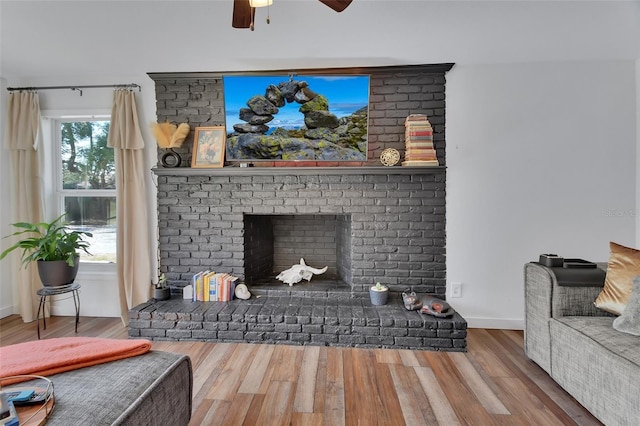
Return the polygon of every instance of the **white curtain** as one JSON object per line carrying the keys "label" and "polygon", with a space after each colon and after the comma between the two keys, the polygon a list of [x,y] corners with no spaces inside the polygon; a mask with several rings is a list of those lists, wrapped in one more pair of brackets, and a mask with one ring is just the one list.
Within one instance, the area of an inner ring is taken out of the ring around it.
{"label": "white curtain", "polygon": [[[15,92],[9,94],[9,102],[6,147],[10,152],[12,184],[11,192],[12,216],[12,223],[19,222],[42,222],[44,217],[44,206],[42,188],[42,134],[40,126],[40,110],[38,94],[33,92]],[[14,290],[18,295],[18,310],[24,322],[32,322],[36,317],[38,302],[36,292],[41,286],[36,264],[32,262],[25,269],[21,263],[21,253],[18,249],[4,261],[12,262],[12,268],[15,272]],[[11,239],[10,244],[18,240]]]}
{"label": "white curtain", "polygon": [[115,90],[108,142],[108,146],[114,148],[116,171],[117,209],[117,270],[121,317],[124,324],[128,325],[128,310],[133,307],[148,300],[151,293],[151,275],[150,259],[154,254],[150,248],[149,224],[145,178],[147,172],[145,164],[144,143],[139,126],[134,92],[126,90]]}

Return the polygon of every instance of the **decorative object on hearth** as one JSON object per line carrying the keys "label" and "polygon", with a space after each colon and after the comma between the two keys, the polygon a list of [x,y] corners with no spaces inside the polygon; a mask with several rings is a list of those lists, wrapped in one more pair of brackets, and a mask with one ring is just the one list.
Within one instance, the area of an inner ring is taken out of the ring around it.
{"label": "decorative object on hearth", "polygon": [[422,303],[417,297],[416,293],[407,288],[402,294],[403,303],[405,308],[408,310],[418,310],[422,308]]}
{"label": "decorative object on hearth", "polygon": [[433,129],[426,115],[422,114],[410,114],[405,121],[405,161],[401,164],[404,166],[439,166],[433,142]]}
{"label": "decorative object on hearth", "polygon": [[388,299],[389,290],[387,286],[383,285],[378,281],[374,286],[370,287],[370,299],[372,304],[377,306],[386,304]]}
{"label": "decorative object on hearth", "polygon": [[159,148],[163,149],[174,148],[178,148],[182,146],[182,144],[190,132],[190,127],[188,123],[182,123],[178,125],[168,122],[164,122],[162,123],[151,123],[151,129],[153,134],[156,139]]}
{"label": "decorative object on hearth", "polygon": [[196,127],[195,132],[191,166],[193,168],[220,168],[224,166],[225,150],[225,143],[226,137],[225,126],[211,126],[209,127]]}
{"label": "decorative object on hearth", "polygon": [[166,276],[163,272],[159,277],[157,284],[153,284],[154,288],[153,294],[153,298],[159,301],[166,300],[170,299],[171,295],[170,288],[166,280]]}
{"label": "decorative object on hearth", "polygon": [[33,261],[37,261],[39,276],[44,286],[60,286],[74,282],[79,266],[79,249],[88,254],[89,243],[84,238],[93,236],[90,232],[73,230],[61,219],[66,216],[66,212],[49,223],[33,223],[19,222],[11,225],[21,230],[14,232],[11,236],[23,235],[27,236],[0,254],[0,261],[15,249],[22,249],[22,262],[24,266]]}
{"label": "decorative object on hearth", "polygon": [[[273,0],[234,0],[233,10],[232,25],[233,28],[244,29],[248,28],[254,31],[255,8],[269,6],[273,4]],[[351,4],[352,0],[319,0],[324,4],[337,12],[341,12]],[[266,20],[268,25],[270,22],[269,13]]]}
{"label": "decorative object on hearth", "polygon": [[238,284],[235,289],[235,295],[238,299],[247,300],[251,297],[251,293],[250,292],[245,284]]}
{"label": "decorative object on hearth", "polygon": [[453,315],[454,311],[446,301],[431,295],[425,295],[418,299],[416,293],[407,288],[402,294],[403,304],[407,310],[418,310],[422,313],[429,314],[438,317],[449,317]]}
{"label": "decorative object on hearth", "polygon": [[400,154],[397,149],[391,148],[387,148],[382,151],[380,158],[380,162],[385,166],[394,166],[399,162],[400,158]]}
{"label": "decorative object on hearth", "polygon": [[276,278],[277,279],[286,283],[290,286],[301,281],[304,279],[310,281],[313,275],[317,275],[322,274],[326,272],[328,268],[326,265],[323,269],[318,269],[307,266],[303,258],[301,258],[299,264],[291,266],[292,267],[281,272]]}
{"label": "decorative object on hearth", "polygon": [[182,295],[183,299],[189,300],[193,300],[194,294],[194,288],[192,284],[188,284],[182,288]]}
{"label": "decorative object on hearth", "polygon": [[455,311],[453,309],[447,302],[442,299],[430,295],[426,295],[421,298],[422,308],[421,306],[420,312],[441,318],[445,318],[453,316]]}
{"label": "decorative object on hearth", "polygon": [[172,168],[180,166],[181,162],[181,158],[174,148],[180,148],[190,131],[190,127],[188,123],[182,123],[176,126],[175,124],[167,122],[161,123],[151,123],[151,129],[153,134],[156,139],[159,148],[168,150],[161,156],[161,162],[164,167]]}
{"label": "decorative object on hearth", "polygon": [[171,148],[161,156],[161,162],[164,167],[170,168],[179,167],[182,161],[180,156],[176,151]]}

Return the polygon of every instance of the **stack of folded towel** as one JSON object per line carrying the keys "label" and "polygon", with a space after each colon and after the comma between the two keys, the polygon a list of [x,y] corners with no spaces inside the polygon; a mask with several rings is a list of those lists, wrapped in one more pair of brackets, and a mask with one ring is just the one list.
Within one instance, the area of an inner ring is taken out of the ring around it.
{"label": "stack of folded towel", "polygon": [[405,121],[405,161],[401,164],[404,166],[437,166],[439,165],[433,143],[433,130],[426,115],[420,114],[410,114]]}

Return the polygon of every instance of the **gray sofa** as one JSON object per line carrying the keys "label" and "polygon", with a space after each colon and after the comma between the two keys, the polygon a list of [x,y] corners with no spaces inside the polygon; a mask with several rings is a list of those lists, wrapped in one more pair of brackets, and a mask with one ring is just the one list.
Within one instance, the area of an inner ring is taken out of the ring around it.
{"label": "gray sofa", "polygon": [[[525,354],[541,367],[564,389],[605,425],[640,425],[640,337],[616,331],[612,325],[615,317],[595,307],[594,302],[601,290],[604,282],[604,271],[600,282],[564,282],[558,279],[559,268],[550,268],[534,262],[526,264],[524,269],[525,287]],[[606,272],[606,263],[597,266]]]}
{"label": "gray sofa", "polygon": [[[54,385],[55,405],[51,416],[46,423],[47,426],[105,426],[109,425],[154,426],[160,425],[187,426],[191,417],[193,376],[191,360],[189,356],[153,350],[145,354],[49,376]],[[28,386],[28,382],[23,382],[20,386]]]}

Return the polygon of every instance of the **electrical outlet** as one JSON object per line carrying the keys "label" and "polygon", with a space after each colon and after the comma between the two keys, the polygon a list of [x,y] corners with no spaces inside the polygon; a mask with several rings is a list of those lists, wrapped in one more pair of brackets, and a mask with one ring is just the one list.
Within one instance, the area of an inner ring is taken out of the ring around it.
{"label": "electrical outlet", "polygon": [[456,282],[452,282],[450,285],[450,297],[454,298],[458,298],[462,296],[462,283]]}

